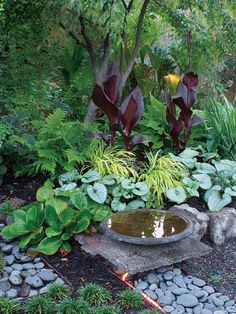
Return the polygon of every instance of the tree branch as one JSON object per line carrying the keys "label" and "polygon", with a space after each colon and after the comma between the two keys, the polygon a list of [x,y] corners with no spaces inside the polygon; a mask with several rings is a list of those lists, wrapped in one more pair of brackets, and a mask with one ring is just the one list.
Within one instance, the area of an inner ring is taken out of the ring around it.
{"label": "tree branch", "polygon": [[90,56],[91,61],[93,69],[94,69],[95,75],[97,78],[97,72],[96,60],[96,56],[95,56],[91,40],[90,39],[87,35],[86,33],[84,21],[82,16],[80,15],[79,19],[80,21],[81,29],[81,33],[83,37],[86,44],[86,47],[88,52]]}
{"label": "tree branch", "polygon": [[136,58],[138,53],[141,42],[141,38],[142,28],[144,18],[146,10],[150,0],[144,0],[143,5],[140,12],[139,20],[138,20],[136,36],[135,44],[132,55],[130,59],[129,63],[125,72],[123,76],[122,85],[123,86],[124,86],[127,80],[129,75],[131,72]]}
{"label": "tree branch", "polygon": [[63,30],[64,31],[73,39],[75,40],[77,44],[82,46],[87,49],[86,45],[83,44],[79,39],[71,30],[67,29],[63,23],[61,21],[59,24],[60,26]]}

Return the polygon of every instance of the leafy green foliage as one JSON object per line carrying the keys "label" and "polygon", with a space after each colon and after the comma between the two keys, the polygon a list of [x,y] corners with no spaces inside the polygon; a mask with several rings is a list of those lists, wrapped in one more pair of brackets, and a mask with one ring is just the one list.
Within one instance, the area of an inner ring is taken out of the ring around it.
{"label": "leafy green foliage", "polygon": [[120,309],[117,305],[102,305],[104,306],[100,306],[95,309],[95,314],[120,314],[122,313]]}
{"label": "leafy green foliage", "polygon": [[10,300],[10,299],[4,297],[0,297],[0,314],[12,314],[16,313],[20,310],[20,306],[18,302],[14,300]]}
{"label": "leafy green foliage", "polygon": [[217,149],[220,154],[223,158],[227,158],[235,160],[236,156],[236,136],[235,132],[236,124],[236,110],[234,105],[229,102],[225,96],[223,96],[220,99],[210,98],[209,97],[207,102],[204,106],[205,122],[207,127],[208,139],[207,147],[209,151],[214,151]]}
{"label": "leafy green foliage", "polygon": [[29,299],[28,299],[24,305],[24,309],[25,313],[30,314],[47,314],[54,313],[55,305],[55,303],[51,300],[42,296],[35,296]]}
{"label": "leafy green foliage", "polygon": [[[187,149],[178,156],[170,155],[179,162],[181,162],[189,168],[190,175],[182,180],[183,185],[180,192],[178,187],[170,189],[166,192],[166,196],[172,201],[179,203],[181,203],[185,201],[187,197],[195,196],[199,198],[199,191],[204,192],[204,199],[207,204],[210,211],[218,211],[232,202],[232,198],[236,196],[236,162],[234,161],[224,159],[217,161],[219,160],[210,159],[207,163],[207,159],[212,156],[206,153],[193,150]],[[213,153],[212,157],[214,157]]]}
{"label": "leafy green foliage", "polygon": [[67,299],[65,300],[64,300],[57,305],[57,313],[60,314],[92,314],[92,310],[89,308],[89,304],[85,301],[81,299],[77,300],[71,299]]}
{"label": "leafy green foliage", "polygon": [[[75,190],[79,187],[80,192],[77,192],[75,191],[71,199],[76,208],[81,208],[81,202],[82,204],[82,208],[89,208],[92,214],[94,209],[99,209],[93,216],[95,221],[102,221],[109,214],[109,204],[113,211],[121,211],[127,209],[131,209],[144,208],[148,197],[149,189],[146,183],[141,181],[139,182],[133,177],[126,178],[115,175],[117,174],[101,176],[97,171],[92,170],[85,173],[79,177],[79,176],[74,175],[74,172],[64,174],[58,178],[61,187],[55,189],[56,196],[71,189],[71,191]],[[84,199],[86,195],[87,199]]]}
{"label": "leafy green foliage", "polygon": [[86,136],[86,132],[92,128],[77,121],[66,121],[66,113],[59,109],[57,109],[44,120],[46,121],[36,121],[34,125],[36,129],[36,134],[35,138],[24,136],[21,137],[16,135],[12,136],[12,140],[19,143],[28,150],[30,164],[28,166],[24,166],[18,173],[19,174],[26,172],[30,174],[45,173],[52,175],[61,170],[70,170],[77,163],[81,163],[85,161],[86,144],[89,144],[89,140]]}
{"label": "leafy green foliage", "polygon": [[96,305],[97,306],[112,300],[111,294],[107,289],[99,285],[93,283],[89,283],[79,288],[78,292],[81,298],[87,302],[92,305]]}
{"label": "leafy green foliage", "polygon": [[46,295],[51,299],[56,300],[62,300],[68,298],[70,294],[70,290],[69,286],[62,284],[56,283],[52,283],[48,288]]}
{"label": "leafy green foliage", "polygon": [[100,141],[97,142],[93,142],[90,147],[88,153],[87,152],[88,164],[82,169],[92,169],[97,171],[101,175],[112,175],[114,174],[119,176],[128,177],[131,175],[135,177],[138,175],[134,168],[136,158],[135,154],[129,151],[118,149],[120,148],[110,146],[106,146]]}
{"label": "leafy green foliage", "polygon": [[170,189],[175,187],[179,187],[182,185],[181,180],[188,174],[187,170],[181,163],[170,157],[164,156],[159,156],[159,153],[154,155],[151,153],[147,155],[148,161],[142,170],[142,174],[140,175],[139,179],[144,181],[148,186],[150,190],[148,201],[148,203],[151,207],[153,205],[159,207],[163,206],[163,202],[166,191]]}
{"label": "leafy green foliage", "polygon": [[144,303],[142,296],[137,291],[129,289],[127,289],[118,293],[117,298],[117,303],[121,305],[123,307],[128,309],[129,308],[135,308],[137,309],[141,307]]}

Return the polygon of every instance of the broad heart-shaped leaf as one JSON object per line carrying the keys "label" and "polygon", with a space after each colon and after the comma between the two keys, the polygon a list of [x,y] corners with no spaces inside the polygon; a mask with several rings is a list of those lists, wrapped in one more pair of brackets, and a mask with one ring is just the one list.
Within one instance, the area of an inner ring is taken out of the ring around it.
{"label": "broad heart-shaped leaf", "polygon": [[107,97],[102,87],[97,84],[95,84],[92,95],[92,99],[94,103],[97,107],[101,108],[102,110],[107,116],[111,125],[117,124],[119,120],[119,110],[116,106],[116,105],[111,102]]}
{"label": "broad heart-shaped leaf", "polygon": [[111,203],[111,206],[112,210],[117,211],[124,211],[126,208],[126,204],[121,202],[119,198],[114,198]]}
{"label": "broad heart-shaped leaf", "polygon": [[133,194],[140,196],[144,196],[144,195],[148,194],[149,190],[149,188],[145,182],[139,182],[135,184],[135,188],[132,190]]}
{"label": "broad heart-shaped leaf", "polygon": [[218,162],[216,161],[212,161],[212,163],[213,163],[215,167],[218,172],[223,171],[232,171],[232,166],[224,163],[222,161]]}
{"label": "broad heart-shaped leaf", "polygon": [[93,220],[96,221],[100,222],[104,220],[105,218],[111,214],[111,211],[109,210],[104,210],[100,209],[99,211],[98,209],[93,217]]}
{"label": "broad heart-shaped leaf", "polygon": [[96,181],[100,179],[100,174],[96,171],[89,171],[84,174],[82,179],[80,180],[84,183],[90,183]]}
{"label": "broad heart-shaped leaf", "polygon": [[100,183],[94,183],[94,185],[89,185],[87,188],[87,192],[90,198],[96,202],[100,204],[103,204],[105,201],[107,197],[107,190],[106,186]]}
{"label": "broad heart-shaped leaf", "polygon": [[37,248],[38,251],[44,254],[48,255],[52,255],[56,253],[60,247],[63,241],[61,238],[60,234],[59,236],[49,237],[47,237],[40,242]]}
{"label": "broad heart-shaped leaf", "polygon": [[45,209],[45,214],[46,212],[45,219],[47,223],[47,224],[55,229],[59,226],[60,226],[60,220],[58,215],[54,207],[50,205],[48,205]]}
{"label": "broad heart-shaped leaf", "polygon": [[200,173],[211,174],[215,174],[216,172],[216,168],[213,166],[207,163],[202,163],[196,162],[195,165],[197,169],[198,172]]}
{"label": "broad heart-shaped leaf", "polygon": [[61,186],[65,185],[66,183],[66,185],[73,182],[73,183],[77,181],[77,180],[81,178],[81,176],[75,168],[73,171],[65,173],[59,176],[58,180],[60,185]]}
{"label": "broad heart-shaped leaf", "polygon": [[129,179],[123,179],[121,182],[121,184],[122,188],[127,190],[131,190],[135,188],[135,183],[134,183]]}
{"label": "broad heart-shaped leaf", "polygon": [[227,188],[225,189],[225,193],[230,195],[231,196],[236,197],[236,186],[231,187],[233,188]]}
{"label": "broad heart-shaped leaf", "polygon": [[220,210],[231,202],[232,200],[231,196],[225,193],[222,196],[221,193],[218,191],[212,191],[208,199],[208,202],[207,202],[209,210],[212,211],[218,211]]}
{"label": "broad heart-shaped leaf", "polygon": [[182,187],[178,186],[170,189],[166,191],[166,195],[171,202],[176,202],[174,203],[180,204],[184,202],[186,200],[187,196],[185,189]]}
{"label": "broad heart-shaped leaf", "polygon": [[214,191],[221,191],[221,189],[222,189],[220,185],[215,185],[213,186],[208,190],[205,192],[204,197],[205,202],[208,202],[209,197],[213,190]]}
{"label": "broad heart-shaped leaf", "polygon": [[179,157],[184,158],[191,158],[191,159],[197,156],[199,156],[200,153],[198,151],[190,149],[186,149],[178,155]]}
{"label": "broad heart-shaped leaf", "polygon": [[37,229],[42,226],[43,223],[45,218],[45,211],[40,208],[36,206],[33,206],[27,211],[26,216],[26,224],[29,229]]}
{"label": "broad heart-shaped leaf", "polygon": [[61,223],[62,226],[63,224],[63,227],[67,226],[73,221],[76,216],[76,211],[73,209],[69,207],[63,211],[59,214],[59,218]]}
{"label": "broad heart-shaped leaf", "polygon": [[102,183],[106,185],[110,185],[109,186],[114,184],[116,183],[115,178],[111,175],[107,175],[102,178]]}
{"label": "broad heart-shaped leaf", "polygon": [[130,135],[131,131],[141,118],[143,114],[144,110],[144,104],[140,88],[137,86],[131,94],[126,98],[121,106],[120,111],[121,120],[124,127],[126,136]]}
{"label": "broad heart-shaped leaf", "polygon": [[80,233],[84,231],[88,228],[90,224],[90,220],[88,218],[84,217],[80,219],[77,222],[76,233]]}
{"label": "broad heart-shaped leaf", "polygon": [[50,199],[51,200],[46,201],[45,205],[47,206],[49,205],[55,208],[55,209],[58,214],[68,207],[68,203],[67,202],[63,200],[58,197],[54,197]]}
{"label": "broad heart-shaped leaf", "polygon": [[36,195],[36,199],[41,202],[41,201],[45,201],[53,197],[54,196],[54,192],[53,189],[42,186],[42,187],[38,189]]}
{"label": "broad heart-shaped leaf", "polygon": [[210,176],[207,174],[194,174],[192,175],[194,179],[195,179],[199,182],[199,186],[203,189],[207,190],[211,188],[212,186],[212,184]]}
{"label": "broad heart-shaped leaf", "polygon": [[30,231],[27,227],[26,225],[20,225],[16,223],[9,225],[3,228],[1,232],[2,235],[6,238],[13,238],[29,233]]}
{"label": "broad heart-shaped leaf", "polygon": [[77,209],[82,209],[80,210],[88,208],[88,204],[86,196],[83,192],[79,191],[74,191],[70,199],[72,203]]}
{"label": "broad heart-shaped leaf", "polygon": [[116,186],[112,191],[112,196],[118,198],[122,196],[124,191],[120,186]]}
{"label": "broad heart-shaped leaf", "polygon": [[186,188],[187,192],[188,192],[189,196],[194,197],[199,197],[199,191],[198,193],[197,189],[191,188]]}
{"label": "broad heart-shaped leaf", "polygon": [[126,209],[128,210],[132,209],[145,208],[145,202],[140,200],[135,200],[131,201],[131,202],[127,204]]}

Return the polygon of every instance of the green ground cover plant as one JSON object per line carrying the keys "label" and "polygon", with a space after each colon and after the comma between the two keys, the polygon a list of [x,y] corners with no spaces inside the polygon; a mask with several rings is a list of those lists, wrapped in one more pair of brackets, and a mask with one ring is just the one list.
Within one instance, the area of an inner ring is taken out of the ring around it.
{"label": "green ground cover plant", "polygon": [[91,305],[99,306],[112,300],[112,297],[110,292],[105,288],[99,285],[92,283],[90,283],[83,286],[78,289],[78,293],[80,297]]}
{"label": "green ground cover plant", "polygon": [[144,302],[142,297],[141,294],[134,290],[128,289],[121,291],[117,296],[117,303],[119,304],[124,308],[134,308],[138,309],[142,307],[143,304],[144,306]]}
{"label": "green ground cover plant", "polygon": [[236,195],[236,162],[231,160],[224,159],[218,160],[216,159],[202,160],[210,156],[214,157],[214,154],[212,155],[208,153],[205,154],[195,150],[186,149],[178,156],[172,157],[187,166],[190,172],[190,176],[182,179],[183,186],[170,189],[166,192],[166,195],[170,201],[175,202],[179,204],[185,201],[189,197],[194,196],[199,197],[201,193],[205,193],[203,197],[210,211],[218,211],[229,204]]}

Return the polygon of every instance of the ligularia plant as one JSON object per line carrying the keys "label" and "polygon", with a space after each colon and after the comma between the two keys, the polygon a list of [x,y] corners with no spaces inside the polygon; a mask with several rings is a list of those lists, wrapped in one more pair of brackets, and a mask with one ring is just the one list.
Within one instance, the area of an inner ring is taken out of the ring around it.
{"label": "ligularia plant", "polygon": [[171,155],[174,158],[185,165],[190,171],[190,176],[185,178],[182,180],[183,186],[170,189],[166,192],[167,198],[171,201],[179,204],[185,201],[188,197],[192,197],[194,196],[199,197],[199,191],[204,192],[204,199],[206,202],[210,211],[218,211],[232,202],[232,197],[236,197],[236,162],[229,160],[222,160],[218,161],[214,160],[210,162],[200,162],[197,160],[204,160],[205,157],[212,157],[207,154],[202,154],[196,150],[187,149],[177,156]]}

